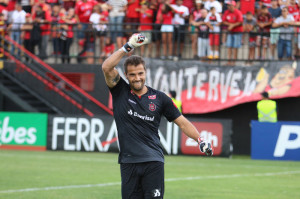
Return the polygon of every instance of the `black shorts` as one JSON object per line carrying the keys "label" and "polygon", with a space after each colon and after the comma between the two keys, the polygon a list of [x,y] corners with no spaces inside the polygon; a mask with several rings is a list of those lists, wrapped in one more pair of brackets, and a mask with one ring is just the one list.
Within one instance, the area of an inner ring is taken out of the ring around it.
{"label": "black shorts", "polygon": [[185,26],[183,25],[181,25],[177,27],[175,25],[174,30],[174,40],[175,42],[179,40],[181,44],[182,43],[184,42],[185,34]]}
{"label": "black shorts", "polygon": [[124,163],[120,164],[121,175],[122,185],[122,199],[162,199],[164,194],[164,162],[146,162],[144,163]]}
{"label": "black shorts", "polygon": [[152,42],[159,41],[161,41],[161,33],[160,28],[161,30],[161,24],[154,24],[153,28],[152,37]]}

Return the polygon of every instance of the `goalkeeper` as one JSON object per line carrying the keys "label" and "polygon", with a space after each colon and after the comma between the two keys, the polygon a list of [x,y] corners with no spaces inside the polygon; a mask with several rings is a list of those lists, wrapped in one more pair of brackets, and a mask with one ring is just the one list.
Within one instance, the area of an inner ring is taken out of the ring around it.
{"label": "goalkeeper", "polygon": [[175,122],[188,137],[190,137],[199,143],[200,151],[209,156],[213,154],[211,144],[200,138],[197,129],[182,115],[169,97],[163,93],[145,85],[146,75],[146,69],[145,62],[141,56],[129,56],[124,63],[125,76],[129,83],[128,85],[120,76],[115,67],[125,55],[140,46],[146,44],[148,40],[141,34],[138,33],[133,35],[125,45],[105,60],[102,66],[106,83],[109,88],[113,98],[113,104],[114,116],[117,126],[120,151],[118,161],[120,165],[122,185],[122,199],[134,199],[163,198],[164,192],[164,160],[163,151],[160,142],[158,130],[162,114],[170,121]]}

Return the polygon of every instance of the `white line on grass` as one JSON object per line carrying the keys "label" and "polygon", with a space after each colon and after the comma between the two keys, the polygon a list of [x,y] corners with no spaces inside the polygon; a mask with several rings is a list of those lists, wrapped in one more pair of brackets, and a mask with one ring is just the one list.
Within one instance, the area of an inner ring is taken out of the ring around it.
{"label": "white line on grass", "polygon": [[[243,174],[234,174],[224,175],[204,176],[187,177],[177,178],[170,178],[165,180],[166,182],[183,181],[197,180],[204,179],[214,179],[229,178],[250,177],[257,177],[268,176],[283,175],[296,174],[300,173],[300,171],[287,171],[283,172],[279,172],[265,173]],[[8,190],[4,190],[0,191],[0,194],[9,193],[25,192],[40,191],[56,190],[67,189],[89,188],[94,187],[104,187],[120,185],[122,183],[118,182],[113,182],[109,183],[95,184],[79,185],[59,186],[53,187],[33,188],[22,189]]]}

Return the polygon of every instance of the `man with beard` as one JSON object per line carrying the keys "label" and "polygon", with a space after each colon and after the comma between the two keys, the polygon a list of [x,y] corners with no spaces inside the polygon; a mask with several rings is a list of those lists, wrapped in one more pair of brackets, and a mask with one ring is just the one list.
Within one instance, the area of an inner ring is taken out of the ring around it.
{"label": "man with beard", "polygon": [[210,156],[213,152],[210,144],[199,137],[199,133],[195,127],[182,115],[172,101],[170,97],[163,93],[145,85],[146,75],[146,69],[145,62],[141,56],[130,56],[125,60],[124,65],[125,76],[129,83],[128,85],[120,76],[118,72],[115,68],[124,56],[135,48],[145,44],[149,41],[142,34],[134,34],[124,46],[105,60],[102,66],[106,82],[109,88],[113,98],[113,105],[114,115],[117,127],[120,152],[119,153],[119,161],[121,173],[122,185],[122,198],[163,198],[164,190],[164,157],[158,132],[161,116],[164,115],[168,120],[176,123],[186,135],[199,143],[200,151]]}

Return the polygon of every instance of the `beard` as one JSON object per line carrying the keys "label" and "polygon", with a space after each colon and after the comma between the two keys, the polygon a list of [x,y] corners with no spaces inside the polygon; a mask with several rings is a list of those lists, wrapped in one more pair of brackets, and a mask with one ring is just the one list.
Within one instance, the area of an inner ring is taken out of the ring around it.
{"label": "beard", "polygon": [[135,82],[131,82],[129,83],[132,90],[137,91],[141,91],[142,90],[144,86],[144,82],[142,81],[137,81]]}

